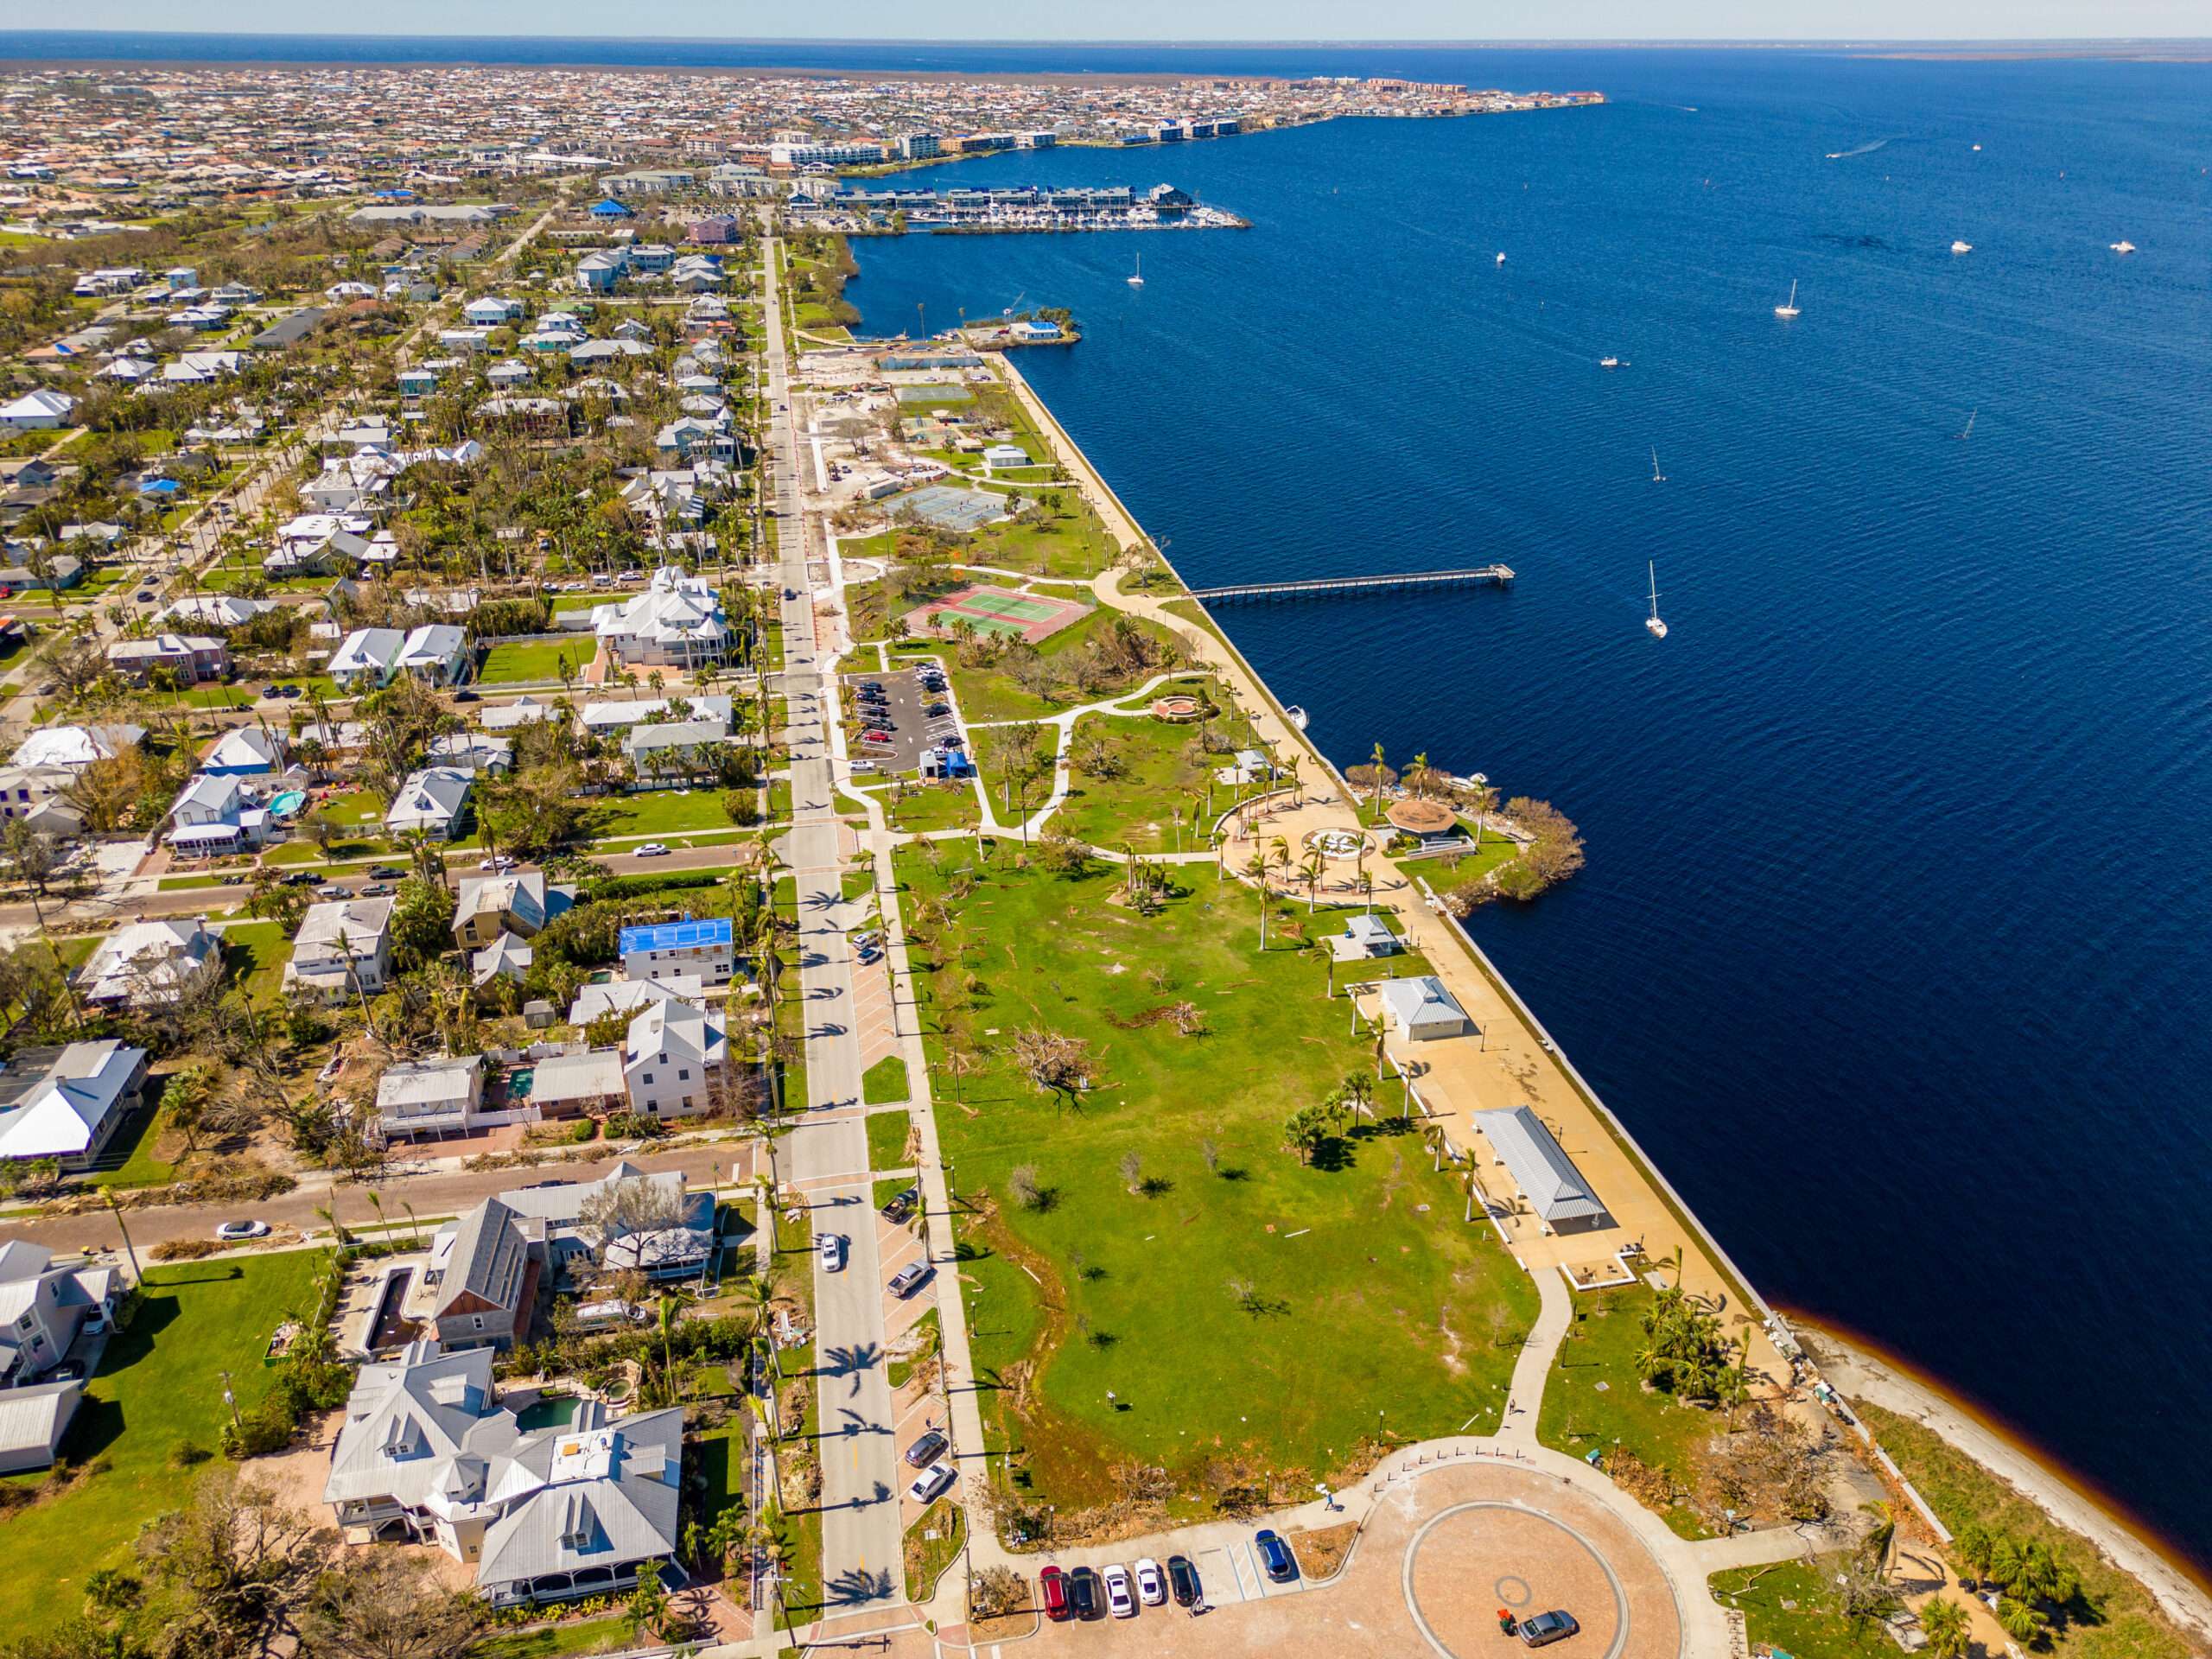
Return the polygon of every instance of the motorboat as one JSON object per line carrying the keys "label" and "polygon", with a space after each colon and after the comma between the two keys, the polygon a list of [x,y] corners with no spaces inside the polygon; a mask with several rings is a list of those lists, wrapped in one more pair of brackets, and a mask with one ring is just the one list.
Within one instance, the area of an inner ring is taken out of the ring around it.
{"label": "motorboat", "polygon": [[1955,255],[1961,255],[1973,252],[1973,245],[1962,239],[1955,239],[1951,245],[1950,251]]}

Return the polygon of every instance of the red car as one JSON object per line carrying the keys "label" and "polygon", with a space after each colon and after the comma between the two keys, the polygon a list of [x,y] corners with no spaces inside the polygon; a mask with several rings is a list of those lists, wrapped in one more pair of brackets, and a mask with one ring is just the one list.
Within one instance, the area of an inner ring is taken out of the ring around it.
{"label": "red car", "polygon": [[870,743],[887,744],[891,741],[891,734],[887,731],[880,729],[872,729],[862,732],[862,741]]}
{"label": "red car", "polygon": [[1071,1616],[1064,1574],[1059,1567],[1047,1565],[1039,1573],[1039,1589],[1046,1617],[1052,1621],[1065,1621]]}

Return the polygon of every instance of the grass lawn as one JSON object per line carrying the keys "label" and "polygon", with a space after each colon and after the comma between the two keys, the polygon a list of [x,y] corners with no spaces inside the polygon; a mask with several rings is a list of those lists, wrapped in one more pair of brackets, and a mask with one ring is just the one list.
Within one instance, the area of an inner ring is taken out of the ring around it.
{"label": "grass lawn", "polygon": [[[961,718],[972,723],[1032,719],[1063,711],[1071,705],[1109,700],[1169,670],[1166,665],[1104,681],[1092,690],[1079,689],[1073,682],[1073,664],[1121,617],[1146,638],[1165,644],[1170,637],[1166,629],[1147,619],[1095,608],[1090,613],[1038,644],[1039,658],[1060,675],[1056,683],[1046,682],[1053,694],[1045,696],[1021,684],[1014,675],[988,662],[964,663],[957,651],[940,644],[940,659],[947,669]],[[1062,590],[1045,590],[1049,597],[1069,596]]]}
{"label": "grass lawn", "polygon": [[620,1650],[635,1645],[638,1636],[635,1622],[624,1613],[596,1618],[569,1621],[548,1626],[489,1637],[470,1649],[476,1659],[560,1659],[561,1656],[585,1655]]}
{"label": "grass lawn", "polygon": [[[1541,1444],[1579,1456],[1618,1445],[1653,1467],[1665,1469],[1682,1487],[1695,1488],[1699,1446],[1725,1422],[1725,1414],[1675,1404],[1669,1395],[1643,1390],[1635,1362],[1646,1340],[1642,1321],[1655,1296],[1647,1287],[1580,1295],[1573,1303],[1577,1317],[1543,1395],[1538,1429]],[[1688,1510],[1676,1508],[1664,1517],[1679,1535],[1694,1538],[1709,1535]]]}
{"label": "grass lawn", "polygon": [[[871,1114],[867,1120],[870,1169],[878,1171],[904,1168],[910,1163],[907,1149],[909,1118],[904,1111]],[[907,1092],[903,1063],[893,1057],[870,1069],[864,1081],[864,1090],[871,1104],[879,1098],[880,1090],[873,1084],[884,1065],[898,1065],[897,1094],[881,1096],[886,1099],[903,1099]]]}
{"label": "grass lawn", "polygon": [[[1213,772],[1230,758],[1219,753],[1194,753],[1198,736],[1193,727],[1170,725],[1148,719],[1094,715],[1078,718],[1070,735],[1071,789],[1053,820],[1061,830],[1090,844],[1117,850],[1127,842],[1141,854],[1203,850],[1205,843],[1192,830],[1239,800],[1281,785],[1281,782],[1232,785],[1209,782]],[[1094,740],[1102,741],[1116,774],[1106,778],[1085,773]],[[1174,814],[1182,814],[1179,836]]]}
{"label": "grass lawn", "polygon": [[662,790],[601,798],[593,803],[594,815],[601,821],[594,824],[593,835],[600,838],[671,832],[730,829],[735,827],[722,805],[723,791],[696,788],[688,791]]}
{"label": "grass lawn", "polygon": [[[175,1166],[156,1156],[156,1149],[168,1125],[167,1115],[157,1103],[152,1109],[137,1111],[121,1133],[128,1138],[128,1154],[117,1168],[92,1174],[87,1179],[94,1186],[124,1189],[164,1185],[175,1178]],[[123,1142],[111,1143],[107,1155],[124,1151]]]}
{"label": "grass lawn", "polygon": [[283,970],[289,958],[291,944],[275,919],[227,923],[221,930],[226,968],[234,979],[244,984],[251,1001],[264,1004],[274,1001],[280,992]]}
{"label": "grass lawn", "polygon": [[[1516,1351],[1538,1306],[1535,1290],[1485,1227],[1463,1225],[1459,1192],[1394,1120],[1346,1128],[1306,1164],[1283,1147],[1283,1122],[1369,1063],[1369,1046],[1348,1033],[1309,956],[1281,938],[1262,955],[1253,908],[1201,878],[1147,918],[1113,901],[1119,878],[1103,868],[1071,878],[980,863],[964,845],[934,870],[922,856],[899,855],[908,914],[926,941],[917,952],[944,1144],[963,1195],[983,1187],[1001,1200],[995,1220],[969,1216],[958,1239],[981,1376],[1007,1386],[1027,1367],[1026,1411],[1006,1391],[986,1395],[986,1408],[1022,1454],[1017,1479],[1065,1510],[1110,1498],[1109,1465],[1134,1458],[1169,1468],[1192,1491],[1209,1459],[1243,1454],[1274,1470],[1340,1471],[1382,1430],[1395,1440],[1495,1429]],[[1011,1036],[1032,1027],[1087,1043],[1094,1086],[1066,1099],[1039,1093],[1011,1065]],[[944,1067],[949,1024],[976,1068],[956,1093]],[[1010,1202],[1009,1173],[1028,1165],[1042,1200],[1028,1210]],[[1196,1007],[1201,1034],[1184,1035],[1165,1014],[1185,1001]],[[1236,1379],[1266,1379],[1267,1408],[1255,1413]]]}
{"label": "grass lawn", "polygon": [[1013,518],[986,525],[971,533],[961,545],[961,563],[998,567],[1030,575],[1090,578],[1106,568],[1114,556],[1116,547],[1098,519],[1072,486],[1039,492],[1023,492],[1030,507]]}
{"label": "grass lawn", "polygon": [[297,1251],[236,1261],[149,1268],[143,1303],[130,1327],[113,1338],[61,1448],[73,1465],[104,1457],[111,1466],[84,1478],[59,1496],[0,1516],[0,1537],[13,1568],[0,1582],[0,1617],[15,1633],[47,1629],[76,1614],[88,1573],[129,1561],[132,1542],[144,1522],[184,1501],[191,1477],[172,1461],[174,1449],[188,1440],[212,1452],[225,1421],[222,1371],[230,1371],[242,1411],[257,1406],[272,1375],[260,1363],[268,1337],[286,1315],[310,1309],[321,1254]]}
{"label": "grass lawn", "polygon": [[382,798],[371,791],[360,790],[328,797],[318,809],[335,823],[347,827],[383,823],[385,808]]}
{"label": "grass lawn", "polygon": [[889,1103],[906,1101],[911,1092],[906,1060],[899,1055],[887,1056],[869,1068],[863,1077],[864,1102],[868,1104]]}
{"label": "grass lawn", "polygon": [[1855,1402],[1865,1423],[1942,1520],[1955,1532],[1972,1522],[2023,1541],[2044,1541],[2080,1575],[2085,1599],[2097,1622],[2054,1623],[2050,1651],[2077,1659],[2183,1659],[2201,1650],[2171,1624],[2138,1581],[2107,1562],[2087,1541],[2061,1527],[2007,1484],[1953,1448],[1923,1425],[1871,1403]]}
{"label": "grass lawn", "polygon": [[876,792],[885,806],[887,824],[896,831],[915,833],[943,829],[972,829],[981,822],[980,810],[971,782],[964,780],[908,784],[899,789],[886,788]]}
{"label": "grass lawn", "polygon": [[1394,862],[1394,867],[1408,880],[1417,877],[1426,879],[1439,893],[1484,880],[1492,871],[1510,861],[1519,852],[1519,844],[1504,836],[1485,830],[1477,847],[1470,827],[1469,850],[1463,855]]}
{"label": "grass lawn", "polygon": [[[1898,1651],[1879,1625],[1871,1620],[1851,1621],[1834,1609],[1830,1595],[1833,1575],[1792,1560],[1766,1571],[1734,1569],[1713,1574],[1707,1582],[1721,1605],[1740,1607],[1745,1615],[1747,1634],[1752,1644],[1768,1643],[1801,1659],[1847,1659]],[[1738,1588],[1756,1576],[1749,1589]]]}
{"label": "grass lawn", "polygon": [[963,1535],[964,1511],[944,1498],[938,1500],[906,1531],[904,1546],[906,1595],[910,1602],[925,1603],[933,1595],[938,1580],[958,1556]]}
{"label": "grass lawn", "polygon": [[[779,1502],[769,1509],[763,1520],[781,1539],[787,1560],[782,1592],[786,1626],[808,1622],[823,1601],[820,1512],[808,1508],[792,1515],[783,1515]],[[804,1397],[803,1411],[798,1421],[785,1418],[779,1458],[816,1441],[820,1396],[811,1380],[816,1363],[814,1345],[810,1343],[777,1351],[779,1396]],[[804,1211],[795,1223],[779,1210],[774,1219],[774,1255],[786,1294],[796,1298],[811,1325],[813,1245],[810,1226]],[[808,1379],[803,1390],[790,1388],[791,1379]]]}
{"label": "grass lawn", "polygon": [[210,875],[164,877],[158,879],[157,890],[162,892],[194,890],[219,887],[226,885],[219,877]]}
{"label": "grass lawn", "polygon": [[497,645],[487,651],[479,678],[480,683],[487,685],[531,683],[557,683],[560,679],[560,665],[563,658],[579,674],[596,652],[596,642],[588,636],[555,637],[541,641]]}

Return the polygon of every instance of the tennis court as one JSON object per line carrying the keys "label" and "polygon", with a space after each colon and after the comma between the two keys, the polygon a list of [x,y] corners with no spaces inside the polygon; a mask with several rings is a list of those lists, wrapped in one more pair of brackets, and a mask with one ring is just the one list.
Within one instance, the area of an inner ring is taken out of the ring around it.
{"label": "tennis court", "polygon": [[939,527],[963,534],[1009,517],[1007,498],[991,493],[931,485],[899,495],[889,502],[894,521],[909,512]]}
{"label": "tennis court", "polygon": [[918,609],[906,618],[910,630],[918,633],[950,633],[963,620],[978,632],[1018,636],[1033,645],[1079,620],[1090,608],[1077,601],[996,588],[978,586],[961,590]]}

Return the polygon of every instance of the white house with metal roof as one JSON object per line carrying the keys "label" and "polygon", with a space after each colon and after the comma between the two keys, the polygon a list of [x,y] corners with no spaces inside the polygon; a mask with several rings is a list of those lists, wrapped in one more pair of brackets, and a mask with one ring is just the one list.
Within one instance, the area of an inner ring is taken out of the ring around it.
{"label": "white house with metal roof", "polygon": [[65,1170],[81,1170],[94,1162],[138,1102],[146,1074],[148,1051],[108,1039],[18,1052],[0,1071],[0,1160],[57,1160]]}
{"label": "white house with metal roof", "polygon": [[75,978],[80,997],[90,1006],[111,1008],[145,1008],[170,1003],[220,978],[222,963],[220,941],[200,918],[152,919],[124,925],[103,940]]}
{"label": "white house with metal roof", "polygon": [[1473,1022],[1442,982],[1433,975],[1385,982],[1379,988],[1379,998],[1389,1027],[1407,1041],[1424,1041],[1464,1035],[1474,1029]]}
{"label": "white house with metal roof", "polygon": [[1471,1113],[1472,1126],[1483,1135],[1547,1233],[1579,1233],[1611,1226],[1611,1218],[1583,1176],[1548,1129],[1528,1105]]}
{"label": "white house with metal roof", "polygon": [[346,1408],[324,1493],[340,1526],[355,1540],[414,1540],[435,1545],[458,1560],[474,1563],[479,1591],[496,1605],[524,1605],[621,1593],[655,1576],[681,1585],[677,1563],[683,1414],[677,1408],[618,1416],[596,1401],[582,1401],[570,1423],[527,1432],[497,1399],[489,1350],[448,1353],[433,1340],[411,1344],[394,1363],[364,1366]]}

